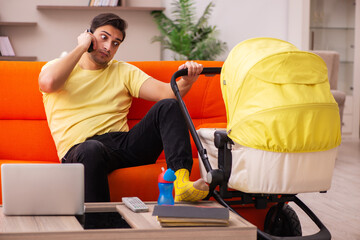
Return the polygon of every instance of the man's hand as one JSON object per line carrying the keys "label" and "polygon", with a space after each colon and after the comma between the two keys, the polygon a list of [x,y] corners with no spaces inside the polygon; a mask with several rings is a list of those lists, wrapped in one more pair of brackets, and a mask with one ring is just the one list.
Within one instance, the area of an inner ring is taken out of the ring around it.
{"label": "man's hand", "polygon": [[203,65],[192,61],[188,61],[180,66],[179,66],[178,70],[187,69],[188,69],[188,75],[182,77],[186,82],[191,84],[195,82],[202,71],[203,69]]}
{"label": "man's hand", "polygon": [[95,49],[97,48],[96,44],[96,40],[92,33],[86,30],[86,31],[80,34],[77,39],[78,41],[78,45],[84,47],[85,51],[89,48],[91,43],[93,43],[93,49]]}
{"label": "man's hand", "polygon": [[40,89],[44,92],[49,93],[54,92],[62,88],[72,71],[82,56],[88,49],[92,41],[93,43],[93,48],[96,49],[96,40],[92,33],[85,31],[78,36],[78,44],[70,53],[63,57],[57,60],[57,61],[43,69],[40,74],[38,80]]}

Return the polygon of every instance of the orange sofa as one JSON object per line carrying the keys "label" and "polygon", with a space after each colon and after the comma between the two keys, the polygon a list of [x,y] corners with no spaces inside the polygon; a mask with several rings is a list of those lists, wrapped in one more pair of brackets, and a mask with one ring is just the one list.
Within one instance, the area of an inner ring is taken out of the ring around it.
{"label": "orange sofa", "polygon": [[[0,165],[4,163],[59,163],[55,147],[47,123],[41,96],[38,86],[38,75],[45,62],[30,62],[0,61]],[[110,188],[111,201],[121,201],[122,196],[137,196],[144,200],[156,200],[158,196],[157,177],[161,171],[161,167],[166,167],[163,153],[155,164],[117,170],[108,175]],[[219,76],[207,77],[201,76],[184,99],[195,126],[207,123],[226,123],[226,116],[225,109],[221,94]],[[165,82],[169,82],[173,74],[183,62],[173,61],[155,61],[151,62],[130,62],[155,78]],[[129,127],[134,126],[146,113],[154,103],[138,99],[134,99],[128,118]],[[194,143],[193,148],[194,163],[190,179],[196,179],[200,177],[197,152]],[[199,61],[206,67],[221,67],[223,63],[217,62]],[[0,203],[3,201],[0,194]]]}
{"label": "orange sofa", "polygon": [[[45,62],[30,62],[0,61],[0,165],[4,163],[52,163],[59,164],[54,143],[49,130],[38,85],[38,75]],[[110,188],[111,201],[120,202],[123,196],[136,196],[145,201],[156,201],[159,193],[157,183],[157,179],[162,167],[166,167],[163,153],[155,164],[115,170],[108,176]],[[194,124],[197,128],[201,125],[219,126],[224,127],[226,122],[226,113],[220,89],[219,75],[208,77],[201,75],[184,99]],[[151,62],[130,62],[155,78],[165,82],[169,82],[173,74],[183,62],[179,61],[155,61]],[[270,206],[265,209],[256,209],[252,206],[239,206],[234,209],[252,223],[262,229],[266,214]],[[134,126],[146,113],[154,103],[138,99],[134,99],[128,118],[129,127]],[[192,146],[194,162],[190,179],[195,180],[200,177],[199,162],[195,145],[192,141]],[[221,67],[224,62],[206,61],[198,61],[206,67]],[[0,205],[2,202],[2,197],[0,193]]]}

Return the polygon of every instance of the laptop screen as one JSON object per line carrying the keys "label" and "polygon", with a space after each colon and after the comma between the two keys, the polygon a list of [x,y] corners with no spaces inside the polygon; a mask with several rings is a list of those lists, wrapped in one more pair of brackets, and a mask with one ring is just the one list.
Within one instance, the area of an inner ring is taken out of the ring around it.
{"label": "laptop screen", "polygon": [[82,164],[3,164],[1,168],[2,193],[3,203],[3,213],[6,215],[79,215],[84,213],[84,168]]}

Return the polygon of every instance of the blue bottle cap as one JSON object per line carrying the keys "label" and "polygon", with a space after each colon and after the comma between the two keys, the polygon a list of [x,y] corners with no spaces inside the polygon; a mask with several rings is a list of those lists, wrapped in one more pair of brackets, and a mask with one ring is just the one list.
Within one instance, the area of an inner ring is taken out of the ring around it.
{"label": "blue bottle cap", "polygon": [[159,174],[158,178],[158,182],[161,183],[172,183],[176,178],[176,177],[173,170],[169,169],[168,168],[165,172],[164,168],[162,168],[162,172],[163,173]]}
{"label": "blue bottle cap", "polygon": [[164,176],[163,177],[164,180],[170,182],[172,182],[176,180],[176,175],[175,175],[173,170],[171,169],[167,169],[165,172]]}

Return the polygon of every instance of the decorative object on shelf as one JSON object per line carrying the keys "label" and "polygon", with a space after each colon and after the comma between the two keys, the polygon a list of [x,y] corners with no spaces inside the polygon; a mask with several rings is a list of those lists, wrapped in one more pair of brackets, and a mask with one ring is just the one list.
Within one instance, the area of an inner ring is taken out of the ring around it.
{"label": "decorative object on shelf", "polygon": [[[33,56],[21,56],[15,55],[13,48],[11,44],[8,36],[3,36],[4,39],[0,39],[0,61],[36,61],[37,57]],[[9,28],[18,27],[32,27],[37,25],[37,23],[35,22],[23,22],[15,21],[17,22],[9,21],[0,21],[0,27],[2,28],[6,27],[4,28],[11,27]],[[6,48],[7,49],[2,49],[2,48]]]}
{"label": "decorative object on shelf", "polygon": [[87,5],[92,6],[109,6],[113,7],[118,6],[123,6],[122,4],[122,0],[89,0],[89,4]]}
{"label": "decorative object on shelf", "polygon": [[191,0],[175,0],[173,3],[174,7],[172,14],[172,19],[160,11],[154,11],[151,13],[162,35],[153,37],[153,42],[160,42],[164,49],[169,49],[175,53],[174,60],[213,60],[227,49],[226,43],[219,40],[215,37],[217,31],[216,26],[212,26],[208,25],[208,20],[214,5],[211,1],[206,7],[204,12],[195,24],[194,2]]}
{"label": "decorative object on shelf", "polygon": [[13,48],[11,44],[8,36],[0,36],[0,48],[1,56],[15,56],[15,54]]}

